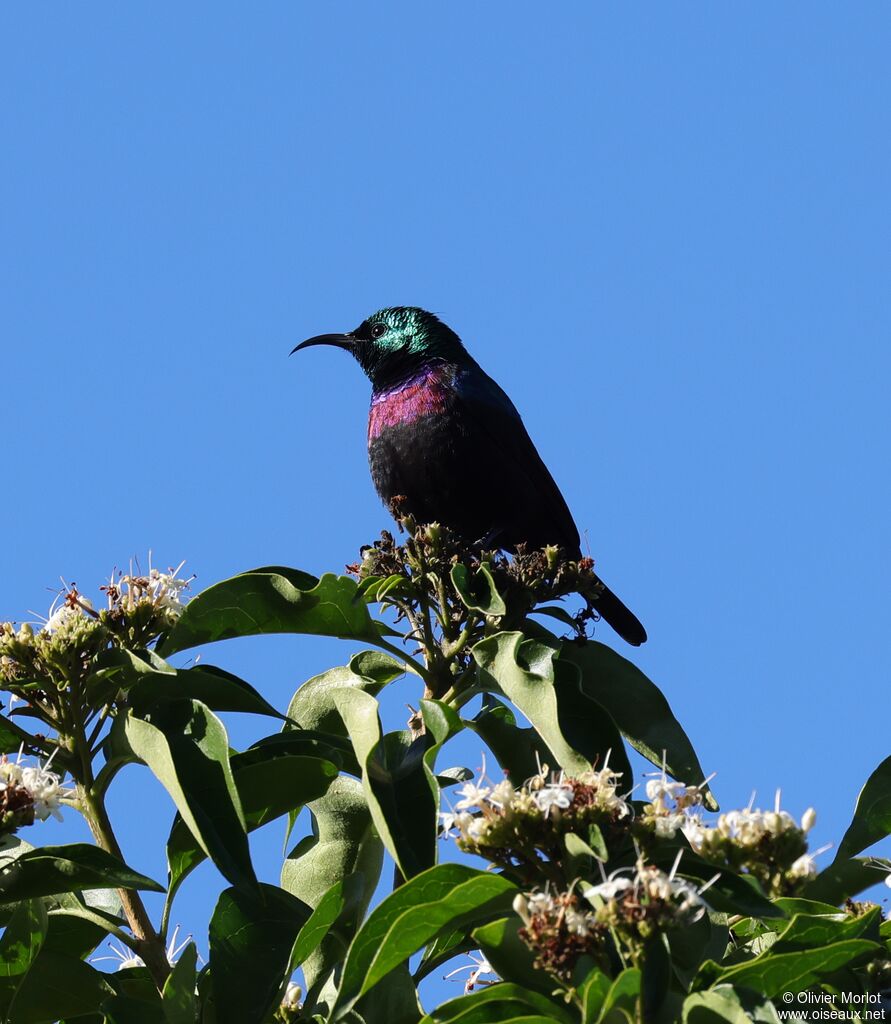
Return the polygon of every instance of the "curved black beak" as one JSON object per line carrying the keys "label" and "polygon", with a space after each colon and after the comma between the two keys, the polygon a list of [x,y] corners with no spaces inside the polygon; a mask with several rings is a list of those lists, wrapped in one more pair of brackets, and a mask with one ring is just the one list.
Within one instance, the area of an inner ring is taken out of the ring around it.
{"label": "curved black beak", "polygon": [[344,334],[332,333],[330,334],[324,334],[312,337],[300,343],[292,349],[291,354],[305,348],[320,345],[324,345],[336,347],[352,351],[356,342],[355,336],[351,334]]}

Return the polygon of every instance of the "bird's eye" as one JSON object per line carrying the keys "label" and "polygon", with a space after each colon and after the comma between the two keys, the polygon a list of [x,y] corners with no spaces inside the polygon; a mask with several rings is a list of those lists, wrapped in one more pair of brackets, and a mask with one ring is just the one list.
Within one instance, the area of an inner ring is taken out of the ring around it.
{"label": "bird's eye", "polygon": [[371,327],[370,334],[373,339],[378,339],[386,333],[388,328],[385,324],[377,323]]}

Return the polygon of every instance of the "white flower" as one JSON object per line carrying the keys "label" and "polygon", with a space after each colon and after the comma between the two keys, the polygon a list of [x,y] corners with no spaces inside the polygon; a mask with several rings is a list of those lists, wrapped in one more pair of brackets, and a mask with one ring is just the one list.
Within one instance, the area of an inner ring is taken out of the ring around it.
{"label": "white flower", "polygon": [[534,793],[535,804],[544,812],[546,818],[549,814],[551,808],[556,807],[563,809],[569,808],[572,802],[574,792],[571,786],[563,785],[547,785]]}
{"label": "white flower", "polygon": [[681,830],[694,850],[698,850],[702,843],[708,830],[707,826],[704,825],[700,817],[696,816],[690,816],[686,818],[681,826]]}
{"label": "white flower", "polygon": [[4,758],[0,763],[0,792],[10,786],[20,786],[22,783],[23,770],[18,762],[10,762]]}
{"label": "white flower", "polygon": [[478,785],[472,782],[466,783],[455,792],[462,798],[455,804],[456,810],[465,810],[475,806],[479,806],[492,791],[490,787]]}
{"label": "white flower", "polygon": [[801,823],[801,830],[806,833],[810,831],[814,826],[816,824],[817,816],[815,809],[811,807],[804,812]]}
{"label": "white flower", "polygon": [[585,889],[582,894],[584,898],[590,901],[594,896],[599,897],[604,900],[612,900],[622,893],[633,887],[633,883],[629,878],[623,877],[615,877],[603,881],[603,882]]}
{"label": "white flower", "polygon": [[678,829],[684,826],[685,819],[685,815],[677,813],[675,814],[661,815],[656,817],[654,821],[654,827],[656,836],[669,839],[674,837]]}
{"label": "white flower", "polygon": [[441,824],[441,838],[449,838],[453,829],[457,828],[457,822],[458,816],[452,812],[439,812],[439,817]]}
{"label": "white flower", "polygon": [[678,801],[686,797],[687,787],[681,782],[669,782],[664,774],[656,778],[651,779],[646,783],[645,790],[649,801],[665,806],[668,800]]}
{"label": "white flower", "polygon": [[553,912],[556,906],[552,897],[547,892],[537,892],[528,895],[527,900],[527,905],[531,915],[547,914]]}
{"label": "white flower", "polygon": [[564,919],[569,931],[583,937],[588,934],[589,928],[589,920],[588,915],[571,906],[567,906],[565,910]]}
{"label": "white flower", "polygon": [[791,866],[788,873],[793,877],[800,878],[807,878],[814,877],[817,872],[816,864],[813,856],[809,854],[805,853],[798,858]]}
{"label": "white flower", "polygon": [[33,801],[35,816],[44,821],[51,815],[59,821],[63,820],[60,808],[64,799],[70,799],[73,795],[73,790],[62,788],[60,776],[40,766],[36,767],[25,767],[22,771],[22,786],[29,791]]}
{"label": "white flower", "polygon": [[503,780],[493,788],[487,798],[489,802],[498,808],[503,811],[509,809],[516,796],[516,792],[508,780]]}
{"label": "white flower", "polygon": [[191,579],[177,578],[176,573],[180,571],[184,563],[180,563],[178,567],[167,573],[160,572],[156,569],[151,569],[149,573],[147,590],[156,607],[180,613],[185,603],[182,598],[183,592],[189,587]]}
{"label": "white flower", "polygon": [[469,838],[477,842],[483,839],[488,826],[486,819],[482,817],[473,817],[468,824],[466,828],[466,833]]}
{"label": "white flower", "polygon": [[72,606],[64,602],[62,605],[55,609],[51,606],[49,617],[41,629],[48,633],[55,633],[65,625],[72,619],[83,615],[84,613],[79,605]]}
{"label": "white flower", "polygon": [[117,961],[116,971],[137,967],[144,967],[145,963],[143,959],[130,950],[110,942],[108,947],[113,955],[97,957],[92,958],[92,962],[99,962],[109,960],[113,960]]}
{"label": "white flower", "polygon": [[[485,956],[480,952],[478,957],[469,952],[468,957],[471,963],[460,966],[443,977],[447,979],[468,970],[470,971],[464,987],[465,993],[470,993],[479,982],[482,974],[492,975],[493,980],[499,980]],[[482,984],[492,984],[487,981]]]}

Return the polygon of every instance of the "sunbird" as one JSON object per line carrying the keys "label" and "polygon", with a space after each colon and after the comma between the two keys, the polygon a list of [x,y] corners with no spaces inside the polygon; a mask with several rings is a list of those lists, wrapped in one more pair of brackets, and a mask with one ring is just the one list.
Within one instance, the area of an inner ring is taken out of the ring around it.
{"label": "sunbird", "polygon": [[[557,544],[569,559],[581,559],[580,536],[567,504],[534,445],[515,406],[503,390],[469,354],[458,335],[433,314],[417,307],[392,307],[375,312],[351,332],[318,335],[301,342],[291,352],[322,344],[350,351],[373,384],[368,425],[368,457],[374,486],[388,510],[399,497],[399,508],[420,523],[440,522],[468,543],[486,550],[514,551],[523,543],[529,550]],[[627,643],[641,645],[647,634],[637,618],[605,585],[595,608]]]}

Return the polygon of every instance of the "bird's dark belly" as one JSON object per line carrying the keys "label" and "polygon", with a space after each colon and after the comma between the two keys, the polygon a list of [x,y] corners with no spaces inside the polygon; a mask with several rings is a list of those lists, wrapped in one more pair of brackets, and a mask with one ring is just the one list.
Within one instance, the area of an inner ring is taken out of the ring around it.
{"label": "bird's dark belly", "polygon": [[395,496],[405,498],[403,509],[421,522],[437,521],[474,541],[487,533],[486,513],[478,507],[479,492],[475,485],[477,473],[472,454],[468,452],[464,430],[448,416],[434,415],[387,427],[369,443],[369,463],[374,484],[382,500],[388,507]]}
{"label": "bird's dark belly", "polygon": [[405,498],[403,508],[421,522],[438,522],[452,529],[469,543],[485,540],[488,545],[513,549],[519,542],[535,547],[558,543],[574,554],[579,539],[567,510],[565,523],[547,512],[521,467],[505,452],[494,453],[463,417],[446,412],[387,427],[369,442],[369,461],[374,485],[387,508],[396,495]]}

